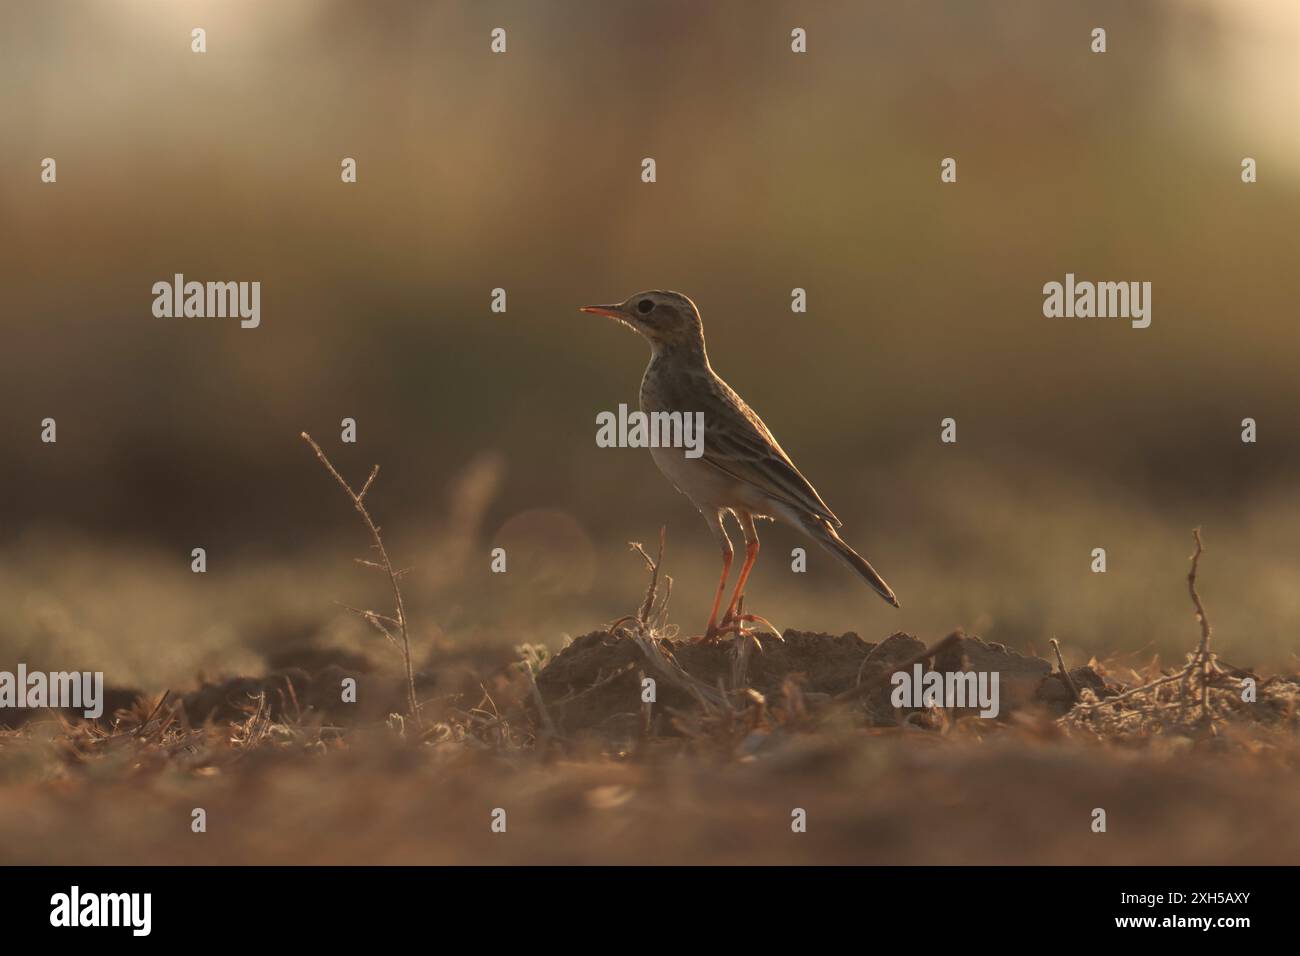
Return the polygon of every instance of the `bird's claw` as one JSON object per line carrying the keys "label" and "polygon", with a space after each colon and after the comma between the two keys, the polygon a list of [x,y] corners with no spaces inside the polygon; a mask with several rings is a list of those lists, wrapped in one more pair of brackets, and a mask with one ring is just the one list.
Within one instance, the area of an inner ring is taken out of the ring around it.
{"label": "bird's claw", "polygon": [[694,644],[713,644],[718,643],[723,635],[729,631],[725,626],[709,626],[704,634],[690,638],[688,642]]}
{"label": "bird's claw", "polygon": [[780,631],[769,621],[758,615],[747,613],[728,614],[719,625],[709,627],[704,635],[691,639],[692,643],[710,644],[717,643],[726,635],[734,635],[742,638],[752,636],[752,631],[744,627],[745,623],[754,623],[763,625],[779,640],[783,640]]}

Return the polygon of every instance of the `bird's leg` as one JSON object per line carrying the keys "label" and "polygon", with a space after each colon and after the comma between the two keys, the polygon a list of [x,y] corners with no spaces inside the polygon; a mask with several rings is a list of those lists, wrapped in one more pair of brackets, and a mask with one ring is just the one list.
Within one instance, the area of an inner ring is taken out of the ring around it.
{"label": "bird's leg", "polygon": [[722,512],[703,512],[720,543],[723,567],[707,627],[701,640],[714,641],[720,633],[717,624],[718,614],[734,555],[734,550],[722,522]]}
{"label": "bird's leg", "polygon": [[746,557],[741,569],[729,606],[723,618],[724,624],[736,619],[738,611],[738,605],[743,596],[743,591],[749,575],[756,560],[759,549],[759,543],[756,539],[746,544]]}
{"label": "bird's leg", "polygon": [[739,574],[735,589],[723,620],[724,626],[738,617],[740,604],[748,577],[757,558],[760,546],[752,516],[747,513],[739,513],[737,516],[746,540],[746,557]]}
{"label": "bird's leg", "polygon": [[705,634],[704,640],[714,640],[718,635],[717,618],[733,558],[733,549],[729,546],[722,553],[723,567]]}

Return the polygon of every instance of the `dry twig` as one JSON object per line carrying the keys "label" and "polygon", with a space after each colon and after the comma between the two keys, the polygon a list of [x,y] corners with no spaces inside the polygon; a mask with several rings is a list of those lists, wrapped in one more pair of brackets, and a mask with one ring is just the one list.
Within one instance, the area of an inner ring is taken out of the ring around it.
{"label": "dry twig", "polygon": [[372,539],[373,547],[381,558],[378,566],[373,562],[362,562],[380,568],[389,576],[395,600],[395,618],[370,611],[358,611],[361,615],[386,635],[393,644],[397,643],[383,623],[390,622],[399,631],[407,682],[408,712],[419,727],[422,723],[415,692],[414,673],[410,645],[407,616],[399,583],[400,571],[394,569],[386,551],[380,532],[364,504],[364,499],[378,474],[379,466],[375,465],[359,492],[355,491],[334,467],[318,444],[305,431],[300,435],[311,447],[325,468],[344,490],[360,515]]}
{"label": "dry twig", "polygon": [[[1220,670],[1210,649],[1212,630],[1196,587],[1200,556],[1204,551],[1199,527],[1193,530],[1195,546],[1187,579],[1189,592],[1201,630],[1201,636],[1196,651],[1188,656],[1187,664],[1179,670],[1102,700],[1079,703],[1060,720],[1076,721],[1096,711],[1130,701],[1134,701],[1134,709],[1123,713],[1117,710],[1109,712],[1120,720],[1134,719],[1143,720],[1158,712],[1176,708],[1181,722],[1192,696],[1194,677],[1199,685],[1200,721],[1211,728],[1216,716],[1212,710],[1210,690],[1219,677]],[[1174,682],[1182,683],[1176,701],[1160,700],[1160,689]]]}
{"label": "dry twig", "polygon": [[1209,683],[1213,664],[1209,649],[1212,629],[1196,588],[1196,580],[1200,556],[1204,551],[1199,527],[1193,530],[1195,550],[1190,559],[1191,565],[1188,575],[1188,589],[1195,608],[1195,614],[1201,628],[1201,637],[1196,656],[1189,668],[1199,665],[1201,670],[1201,701],[1202,719],[1209,719]]}
{"label": "dry twig", "polygon": [[1079,692],[1071,677],[1065,664],[1058,640],[1055,638],[1051,638],[1050,643],[1053,648],[1058,662],[1059,672],[1063,682],[1069,692],[1074,703],[1078,703],[1081,699]]}

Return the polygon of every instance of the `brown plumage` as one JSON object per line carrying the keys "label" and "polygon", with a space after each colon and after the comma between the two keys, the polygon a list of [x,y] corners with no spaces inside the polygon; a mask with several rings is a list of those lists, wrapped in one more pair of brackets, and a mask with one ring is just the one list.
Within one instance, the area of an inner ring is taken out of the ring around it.
{"label": "brown plumage", "polygon": [[[759,549],[754,518],[778,518],[793,524],[858,573],[892,606],[899,606],[893,591],[874,569],[839,536],[840,521],[790,459],[758,415],[713,370],[708,360],[699,311],[688,297],[671,291],[640,292],[619,304],[584,307],[582,311],[603,315],[624,323],[648,340],[653,354],[642,381],[640,399],[642,412],[704,413],[704,445],[702,457],[691,459],[679,448],[651,448],[657,467],[697,506],[720,543],[724,567],[705,634],[710,640],[737,622],[739,602]],[[719,627],[718,615],[734,552],[721,519],[725,512],[733,513],[746,540],[746,556],[727,610]]]}

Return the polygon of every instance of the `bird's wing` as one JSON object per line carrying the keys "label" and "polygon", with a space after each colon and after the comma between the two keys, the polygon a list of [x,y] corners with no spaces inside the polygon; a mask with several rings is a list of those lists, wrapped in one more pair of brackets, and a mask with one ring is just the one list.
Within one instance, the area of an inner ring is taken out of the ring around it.
{"label": "bird's wing", "polygon": [[703,459],[736,479],[753,485],[774,498],[823,518],[837,528],[842,524],[791,460],[756,413],[721,379],[716,377],[711,401],[706,402]]}

